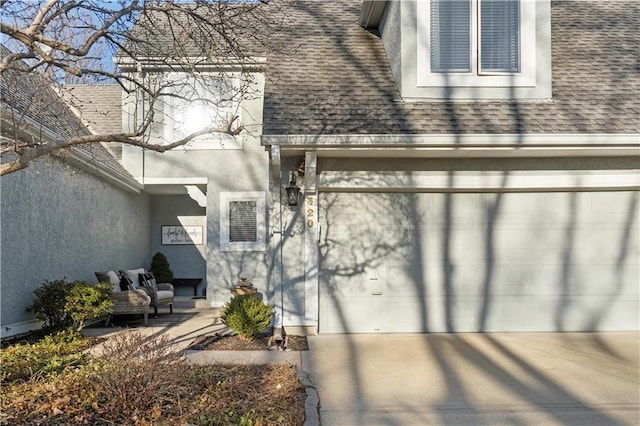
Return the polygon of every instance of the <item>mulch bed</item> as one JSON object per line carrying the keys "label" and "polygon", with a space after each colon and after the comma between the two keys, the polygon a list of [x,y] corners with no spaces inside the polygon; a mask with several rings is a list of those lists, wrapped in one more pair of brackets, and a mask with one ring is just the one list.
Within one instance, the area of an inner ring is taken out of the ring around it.
{"label": "mulch bed", "polygon": [[[254,340],[249,340],[237,335],[224,335],[215,334],[211,335],[198,336],[188,348],[190,350],[215,350],[228,351],[232,350],[239,351],[260,351],[269,350],[268,343],[269,335],[260,336]],[[306,336],[288,335],[286,350],[294,351],[308,351],[308,345]]]}

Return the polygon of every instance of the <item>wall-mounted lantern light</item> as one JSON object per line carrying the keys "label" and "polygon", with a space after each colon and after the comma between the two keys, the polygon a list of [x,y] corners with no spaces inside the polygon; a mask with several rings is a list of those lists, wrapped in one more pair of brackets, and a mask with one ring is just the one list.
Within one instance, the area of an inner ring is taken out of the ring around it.
{"label": "wall-mounted lantern light", "polygon": [[296,178],[295,173],[293,170],[291,173],[291,179],[289,185],[286,189],[288,204],[291,208],[292,207],[298,206],[298,201],[299,197],[300,189],[296,184]]}

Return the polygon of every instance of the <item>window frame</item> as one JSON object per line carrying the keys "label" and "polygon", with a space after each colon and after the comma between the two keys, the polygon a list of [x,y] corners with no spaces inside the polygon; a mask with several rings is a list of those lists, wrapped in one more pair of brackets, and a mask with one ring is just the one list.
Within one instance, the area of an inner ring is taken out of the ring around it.
{"label": "window frame", "polygon": [[520,0],[520,72],[515,73],[505,72],[480,72],[480,57],[479,48],[480,38],[479,17],[481,0],[471,0],[471,72],[435,72],[431,70],[431,0],[418,0],[416,12],[417,20],[417,87],[536,87],[536,0]]}
{"label": "window frame", "polygon": [[[220,251],[266,251],[266,196],[265,192],[259,191],[249,191],[245,192],[220,192]],[[230,221],[230,202],[238,202],[249,201],[256,203],[256,241],[244,242],[236,242],[230,241],[231,226]]]}
{"label": "window frame", "polygon": [[[220,133],[198,136],[186,144],[179,147],[173,148],[173,150],[227,150],[242,149],[242,135],[234,137]],[[178,139],[175,134],[176,125],[175,112],[176,104],[184,101],[179,98],[167,95],[163,101],[163,111],[164,117],[163,136],[162,140],[166,144],[173,142]],[[229,79],[233,87],[240,87],[240,77],[239,73],[229,73],[225,75],[218,73],[201,73],[197,76],[176,72],[172,72],[165,75],[165,80],[179,84],[179,80],[189,79],[193,79],[196,85],[201,78],[208,78]],[[241,105],[242,99],[233,103],[228,109],[233,110],[234,114],[238,115],[238,122],[242,121],[242,110]],[[178,135],[178,137],[183,137],[187,135]],[[197,96],[202,96],[199,92]]]}

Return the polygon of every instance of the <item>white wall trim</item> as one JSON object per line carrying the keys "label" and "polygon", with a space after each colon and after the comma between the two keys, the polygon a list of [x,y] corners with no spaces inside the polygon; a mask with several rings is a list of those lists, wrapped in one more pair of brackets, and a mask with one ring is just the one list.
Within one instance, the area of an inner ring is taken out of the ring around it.
{"label": "white wall trim", "polygon": [[[119,187],[134,193],[140,193],[143,187],[140,183],[128,175],[107,164],[102,162],[91,153],[81,148],[76,148],[70,151],[68,159],[82,169],[90,173],[109,181]],[[67,159],[62,156],[56,156],[64,160]]]}
{"label": "white wall trim", "polygon": [[5,338],[19,335],[27,333],[33,331],[41,329],[44,323],[39,320],[31,320],[29,321],[19,322],[6,325],[2,325],[0,328],[0,338]]}
{"label": "white wall trim", "polygon": [[172,69],[176,66],[183,66],[190,69],[194,66],[199,70],[212,68],[218,70],[222,70],[231,69],[240,71],[251,65],[263,65],[267,63],[267,58],[263,56],[229,57],[209,57],[195,56],[181,57],[180,59],[168,60],[168,58],[156,56],[139,56],[134,59],[127,56],[115,56],[114,61],[117,65],[121,66],[123,70],[137,72],[139,64],[144,71],[149,70],[155,70],[159,68],[166,69]]}
{"label": "white wall trim", "polygon": [[578,190],[582,191],[631,190],[640,190],[640,170],[609,170],[605,171],[563,171],[459,172],[379,172],[373,173],[368,171],[348,172],[327,171],[319,173],[318,182],[320,191],[365,191],[388,192],[396,191],[413,192],[468,192],[567,191]]}
{"label": "white wall trim", "polygon": [[413,135],[399,134],[374,134],[356,135],[352,134],[330,135],[261,135],[262,145],[331,145],[382,146],[444,146],[455,147],[463,145],[492,147],[499,146],[547,146],[552,147],[575,146],[627,146],[637,148],[640,156],[640,134],[634,134],[417,134]]}
{"label": "white wall trim", "polygon": [[456,135],[449,134],[417,135],[349,135],[262,135],[262,144],[266,146],[281,146],[281,156],[294,155],[299,155],[301,151],[316,150],[319,157],[335,157],[444,158],[477,157],[481,158],[502,157],[582,157],[605,156],[640,156],[640,134],[498,134],[494,135],[480,134]]}
{"label": "white wall trim", "polygon": [[[245,192],[240,191],[236,192],[220,192],[220,251],[266,251],[266,211],[265,207],[266,199],[265,192],[259,191],[247,191]],[[235,201],[256,201],[256,216],[257,240],[254,242],[233,242],[229,241],[229,236],[230,232],[229,225],[229,203]]]}
{"label": "white wall trim", "polygon": [[317,326],[319,299],[319,265],[320,261],[319,246],[319,214],[318,210],[317,157],[314,151],[305,153],[305,193],[303,205],[298,207],[304,212],[303,216],[304,224],[304,256],[305,266],[304,270],[305,308],[304,316],[307,321],[316,321],[312,324]]}
{"label": "white wall trim", "polygon": [[178,185],[182,186],[191,185],[208,185],[208,177],[192,177],[170,178],[161,177],[157,178],[152,178],[146,177],[142,180],[144,185]]}

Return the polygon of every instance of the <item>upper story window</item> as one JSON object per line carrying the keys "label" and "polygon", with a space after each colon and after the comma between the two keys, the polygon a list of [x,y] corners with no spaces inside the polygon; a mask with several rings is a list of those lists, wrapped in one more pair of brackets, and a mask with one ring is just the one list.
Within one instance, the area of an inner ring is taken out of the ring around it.
{"label": "upper story window", "polygon": [[[168,88],[171,92],[171,96],[167,96],[164,102],[164,133],[166,142],[174,142],[200,130],[214,127],[225,128],[232,117],[240,115],[239,100],[238,78],[233,77],[212,75],[185,76],[177,75],[170,75]],[[227,134],[216,132],[212,132],[197,137],[185,145],[185,149],[241,149],[240,137],[235,138]],[[242,121],[240,116],[237,122]]]}
{"label": "upper story window", "polygon": [[530,86],[535,85],[536,69],[536,46],[535,0],[429,0],[418,2],[418,86],[475,86],[479,87]]}

